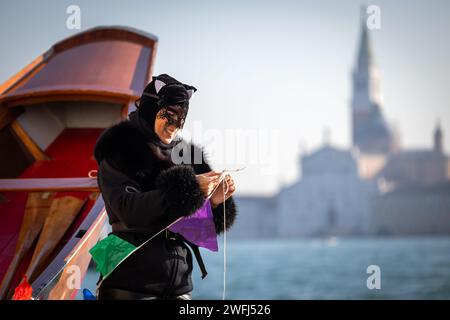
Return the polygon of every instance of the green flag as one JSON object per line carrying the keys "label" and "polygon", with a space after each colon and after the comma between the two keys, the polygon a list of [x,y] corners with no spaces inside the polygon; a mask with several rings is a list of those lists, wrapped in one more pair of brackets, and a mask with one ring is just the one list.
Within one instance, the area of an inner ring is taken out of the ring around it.
{"label": "green flag", "polygon": [[100,241],[93,247],[89,251],[93,259],[96,264],[96,271],[101,273],[104,278],[108,276],[110,272],[112,272],[121,261],[137,248],[137,247],[130,243],[114,235],[110,235],[104,239]]}

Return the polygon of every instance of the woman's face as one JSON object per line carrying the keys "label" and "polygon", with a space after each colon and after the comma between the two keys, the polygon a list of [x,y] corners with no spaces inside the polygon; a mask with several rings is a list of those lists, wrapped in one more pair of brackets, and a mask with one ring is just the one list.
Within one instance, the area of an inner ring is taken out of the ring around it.
{"label": "woman's face", "polygon": [[[154,128],[155,132],[162,142],[166,144],[170,144],[176,136],[179,131],[184,123],[184,119],[180,118],[181,108],[177,106],[170,106],[162,109],[157,113],[155,121],[155,126]],[[175,125],[174,122],[179,122]],[[170,122],[168,118],[171,118]]]}

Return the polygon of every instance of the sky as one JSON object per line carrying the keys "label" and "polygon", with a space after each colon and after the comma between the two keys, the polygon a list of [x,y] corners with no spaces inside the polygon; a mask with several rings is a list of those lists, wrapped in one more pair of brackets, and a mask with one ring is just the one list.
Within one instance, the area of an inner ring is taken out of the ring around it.
{"label": "sky", "polygon": [[[194,141],[205,145],[215,170],[234,169],[245,166],[244,170],[234,174],[238,195],[271,195],[300,177],[299,158],[302,153],[312,152],[322,145],[328,131],[332,145],[348,149],[351,145],[350,109],[351,78],[359,37],[362,5],[377,5],[381,11],[381,29],[370,31],[375,61],[380,71],[384,116],[400,134],[403,149],[431,148],[433,131],[439,119],[444,133],[444,150],[450,152],[450,2],[445,0],[385,1],[366,2],[355,0],[265,1],[245,0],[183,1],[173,0],[151,1],[58,1],[54,0],[28,1],[3,1],[0,5],[0,39],[2,46],[0,53],[0,83],[6,80],[57,42],[78,32],[100,25],[121,25],[130,26],[156,35],[159,39],[154,74],[167,73],[185,83],[195,86],[198,90],[191,99],[189,115],[182,135],[194,137]],[[71,30],[66,27],[67,7],[74,4],[81,8],[81,30]]]}

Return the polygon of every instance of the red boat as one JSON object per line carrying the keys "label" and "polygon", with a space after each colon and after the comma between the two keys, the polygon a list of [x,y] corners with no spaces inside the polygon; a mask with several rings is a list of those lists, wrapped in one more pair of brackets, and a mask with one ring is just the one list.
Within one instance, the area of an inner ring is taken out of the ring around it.
{"label": "red boat", "polygon": [[158,41],[155,36],[134,29],[121,27],[97,27],[75,35],[57,43],[27,66],[0,86],[0,229],[0,298],[9,300],[22,279],[22,275],[26,275],[32,287],[34,299],[74,299],[90,262],[89,249],[98,241],[106,222],[106,214],[95,176],[97,165],[93,155],[95,142],[103,130],[126,117],[151,77]]}

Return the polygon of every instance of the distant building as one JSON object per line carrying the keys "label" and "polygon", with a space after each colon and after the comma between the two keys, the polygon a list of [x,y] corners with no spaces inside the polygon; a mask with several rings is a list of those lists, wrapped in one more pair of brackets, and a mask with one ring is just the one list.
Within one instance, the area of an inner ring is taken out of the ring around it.
{"label": "distant building", "polygon": [[237,223],[233,226],[228,235],[230,239],[239,238],[270,238],[276,236],[276,226],[278,221],[277,216],[276,197],[252,196],[236,196],[235,199],[238,209]]}
{"label": "distant building", "polygon": [[359,178],[356,160],[350,151],[342,150],[326,145],[318,150],[301,158],[301,166],[302,178],[294,184],[281,190],[278,196],[278,211],[279,217],[278,236],[283,237],[367,234],[369,226],[370,200],[377,192],[375,183]]}
{"label": "distant building", "polygon": [[277,196],[271,199],[252,197],[242,199],[241,214],[237,229],[239,235],[258,236],[274,234],[279,237],[288,237],[364,235],[401,235],[450,234],[450,161],[443,148],[444,134],[439,123],[433,133],[433,146],[428,149],[412,150],[402,150],[395,135],[387,123],[383,115],[379,73],[374,61],[369,35],[364,21],[362,26],[355,66],[352,74],[353,92],[351,104],[352,126],[352,148],[348,150],[340,150],[326,143],[315,152],[301,157],[301,179],[288,187],[282,188]]}
{"label": "distant building", "polygon": [[370,233],[376,235],[395,235],[399,236],[410,235],[437,235],[450,234],[450,181],[432,186],[411,186],[400,188],[385,194],[374,199],[373,206],[373,213],[370,225]]}
{"label": "distant building", "polygon": [[449,160],[448,156],[444,154],[442,145],[443,133],[439,124],[434,133],[433,149],[407,150],[391,153],[387,158],[385,166],[377,173],[376,177],[381,177],[386,181],[394,188],[401,188],[411,186],[430,186],[443,183],[449,180]]}
{"label": "distant building", "polygon": [[371,234],[385,235],[450,234],[450,164],[449,157],[443,153],[442,141],[444,136],[439,124],[435,130],[433,148],[420,150],[407,150],[390,154],[385,165],[377,175],[377,179],[382,179],[389,187],[386,192],[377,197],[373,202],[371,225]]}

